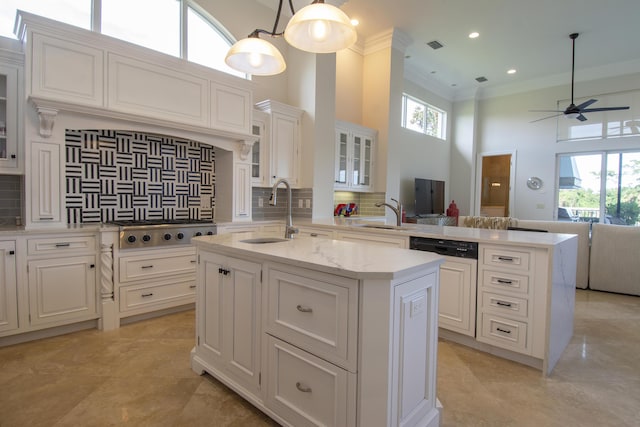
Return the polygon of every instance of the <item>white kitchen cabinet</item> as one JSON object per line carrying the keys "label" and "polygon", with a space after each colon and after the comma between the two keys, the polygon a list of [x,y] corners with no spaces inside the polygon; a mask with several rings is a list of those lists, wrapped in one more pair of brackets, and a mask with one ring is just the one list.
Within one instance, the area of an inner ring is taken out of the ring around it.
{"label": "white kitchen cabinet", "polygon": [[[439,421],[435,391],[435,355],[437,343],[438,258],[411,260],[403,269],[392,262],[380,267],[381,273],[370,272],[352,253],[357,252],[364,260],[413,255],[371,245],[353,245],[337,241],[329,247],[319,239],[295,238],[283,246],[248,245],[242,242],[245,236],[219,235],[196,240],[199,257],[197,284],[196,321],[197,340],[191,356],[192,369],[198,373],[208,372],[283,425],[308,426],[437,426]],[[347,264],[336,263],[335,259],[347,260]],[[294,265],[304,260],[305,268]]]}
{"label": "white kitchen cabinet", "polygon": [[336,239],[336,232],[333,230],[325,228],[320,228],[305,226],[298,226],[298,231],[299,229],[298,236],[316,237],[332,239]]}
{"label": "white kitchen cabinet", "polygon": [[273,185],[277,179],[286,178],[293,187],[298,187],[300,183],[301,135],[301,120],[303,111],[295,107],[271,100],[267,100],[256,104],[256,109],[269,113],[269,157],[268,186]]}
{"label": "white kitchen cabinet", "polygon": [[325,426],[348,427],[356,425],[356,412],[352,406],[356,396],[356,375],[272,336],[267,335],[267,346],[268,358],[266,404],[294,426]]}
{"label": "white kitchen cabinet", "polygon": [[338,239],[348,241],[381,245],[403,248],[409,248],[409,236],[395,236],[388,234],[383,235],[381,234],[376,234],[369,231],[358,232],[356,231],[338,231],[337,234]]}
{"label": "white kitchen cabinet", "polygon": [[440,266],[439,320],[438,326],[468,336],[475,337],[476,315],[476,290],[477,282],[476,277],[477,261],[472,259],[445,257],[445,263]]}
{"label": "white kitchen cabinet", "polygon": [[27,262],[28,315],[30,327],[37,328],[61,325],[98,318],[96,282],[97,278],[96,257],[96,235],[78,235],[61,234],[27,238],[28,253]]}
{"label": "white kitchen cabinet", "polygon": [[377,137],[377,131],[354,124],[340,121],[336,121],[336,148],[335,171],[335,183],[334,188],[342,190],[359,191],[373,191],[374,161],[375,142]]}
{"label": "white kitchen cabinet", "polygon": [[269,159],[268,155],[269,145],[270,119],[269,115],[262,111],[254,110],[253,115],[252,134],[255,138],[252,149],[251,158],[251,176],[252,186],[261,187],[266,187],[270,186],[269,173],[267,172]]}
{"label": "white kitchen cabinet", "polygon": [[0,241],[0,333],[14,330],[18,328],[18,313],[16,263],[15,251],[16,241]]}
{"label": "white kitchen cabinet", "polygon": [[19,112],[19,95],[22,91],[19,85],[21,74],[21,68],[16,65],[4,63],[0,56],[0,173],[15,173],[19,167],[18,144],[19,136],[21,135],[20,126],[22,116]]}
{"label": "white kitchen cabinet", "polygon": [[[535,265],[536,253],[533,249],[517,248],[495,245],[480,245],[480,256],[478,274],[477,320],[478,326],[477,337],[478,341],[528,355],[542,355],[544,349],[534,347],[534,337],[539,333],[532,330],[535,326],[533,316],[535,310],[544,314],[546,304],[542,307],[534,308],[534,286],[531,286],[542,272],[536,271]],[[547,322],[539,316],[538,322]],[[540,286],[539,291],[543,291],[544,287]]]}
{"label": "white kitchen cabinet", "polygon": [[121,318],[194,303],[196,290],[195,282],[196,264],[195,248],[190,246],[180,248],[119,251],[115,266],[116,276],[116,294],[119,301],[119,314]]}
{"label": "white kitchen cabinet", "polygon": [[61,258],[34,260],[28,262],[28,279],[30,318],[31,325],[66,323],[91,319],[97,317],[96,300],[96,255],[76,256]]}
{"label": "white kitchen cabinet", "polygon": [[61,221],[61,205],[60,182],[61,178],[60,169],[60,145],[56,143],[38,142],[31,142],[31,150],[30,154],[31,164],[31,197],[30,222],[39,224],[46,223],[57,223]]}
{"label": "white kitchen cabinet", "polygon": [[199,252],[197,301],[196,310],[201,315],[197,317],[197,352],[222,375],[231,377],[236,382],[253,393],[259,393],[260,388],[261,348],[261,294],[262,290],[261,277],[261,264],[202,251]]}

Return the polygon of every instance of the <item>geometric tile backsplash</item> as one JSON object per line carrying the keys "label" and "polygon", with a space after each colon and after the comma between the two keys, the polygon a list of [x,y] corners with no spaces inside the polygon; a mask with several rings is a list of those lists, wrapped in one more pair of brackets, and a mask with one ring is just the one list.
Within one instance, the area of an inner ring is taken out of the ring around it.
{"label": "geometric tile backsplash", "polygon": [[215,206],[215,154],[212,146],[184,139],[136,132],[105,130],[66,130],[66,207],[68,223],[94,223],[118,220],[171,219],[212,219]]}

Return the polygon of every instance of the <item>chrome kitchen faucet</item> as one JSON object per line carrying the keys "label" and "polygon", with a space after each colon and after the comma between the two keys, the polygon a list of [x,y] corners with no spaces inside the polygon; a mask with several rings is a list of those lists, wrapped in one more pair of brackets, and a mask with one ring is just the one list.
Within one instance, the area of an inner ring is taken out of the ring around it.
{"label": "chrome kitchen faucet", "polygon": [[277,188],[281,183],[285,185],[288,194],[287,211],[285,234],[286,239],[293,239],[293,234],[297,234],[299,231],[297,228],[293,227],[292,220],[292,194],[291,187],[289,183],[286,179],[282,178],[274,183],[269,201],[269,205],[276,206],[277,198]]}

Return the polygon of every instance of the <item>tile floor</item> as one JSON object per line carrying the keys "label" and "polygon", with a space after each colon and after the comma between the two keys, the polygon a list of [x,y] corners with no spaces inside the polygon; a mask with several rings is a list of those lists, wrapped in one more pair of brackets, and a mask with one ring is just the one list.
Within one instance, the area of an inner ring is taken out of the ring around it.
{"label": "tile floor", "polygon": [[[0,427],[45,426],[274,426],[268,418],[209,376],[197,376],[189,367],[189,354],[194,342],[194,311],[189,311],[124,326],[112,332],[89,330],[39,341],[0,348]],[[580,290],[577,294],[575,331],[574,338],[550,377],[544,379],[539,371],[455,344],[443,341],[439,344],[438,379],[438,395],[444,407],[443,426],[537,426],[623,427],[640,426],[640,298]]]}

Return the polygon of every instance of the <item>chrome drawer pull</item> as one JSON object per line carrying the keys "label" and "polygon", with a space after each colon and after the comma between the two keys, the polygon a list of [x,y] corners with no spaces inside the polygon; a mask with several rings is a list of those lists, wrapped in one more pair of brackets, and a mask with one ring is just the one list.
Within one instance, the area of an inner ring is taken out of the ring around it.
{"label": "chrome drawer pull", "polygon": [[196,260],[191,260],[190,263],[195,264],[196,262]]}
{"label": "chrome drawer pull", "polygon": [[297,305],[297,310],[304,313],[311,313],[313,312],[312,308],[300,305]]}
{"label": "chrome drawer pull", "polygon": [[513,284],[513,281],[511,280],[501,279],[497,279],[497,283],[502,284],[509,285]]}
{"label": "chrome drawer pull", "polygon": [[153,296],[153,293],[150,293],[146,294],[142,294],[141,297],[149,297]]}
{"label": "chrome drawer pull", "polygon": [[510,303],[499,301],[497,301],[496,304],[500,306],[508,307],[512,307],[512,304]]}
{"label": "chrome drawer pull", "polygon": [[496,328],[497,331],[504,333],[510,334],[512,332],[509,330],[502,329],[500,328]]}
{"label": "chrome drawer pull", "polygon": [[318,237],[318,234],[316,233],[310,233],[310,237]]}
{"label": "chrome drawer pull", "polygon": [[143,269],[147,269],[152,268],[155,266],[151,265],[144,265],[140,267]]}
{"label": "chrome drawer pull", "polygon": [[313,390],[309,387],[303,385],[299,382],[296,382],[296,387],[300,392],[307,393],[311,393],[312,391]]}
{"label": "chrome drawer pull", "polygon": [[501,261],[510,262],[514,262],[514,258],[513,257],[499,256],[498,255],[498,260]]}
{"label": "chrome drawer pull", "polygon": [[69,247],[70,245],[70,243],[69,242],[66,242],[62,243],[56,243],[55,246],[58,247]]}
{"label": "chrome drawer pull", "polygon": [[40,217],[39,220],[43,221],[47,221],[55,219],[52,217]]}
{"label": "chrome drawer pull", "polygon": [[196,287],[196,285],[190,285],[190,289],[195,289]]}

